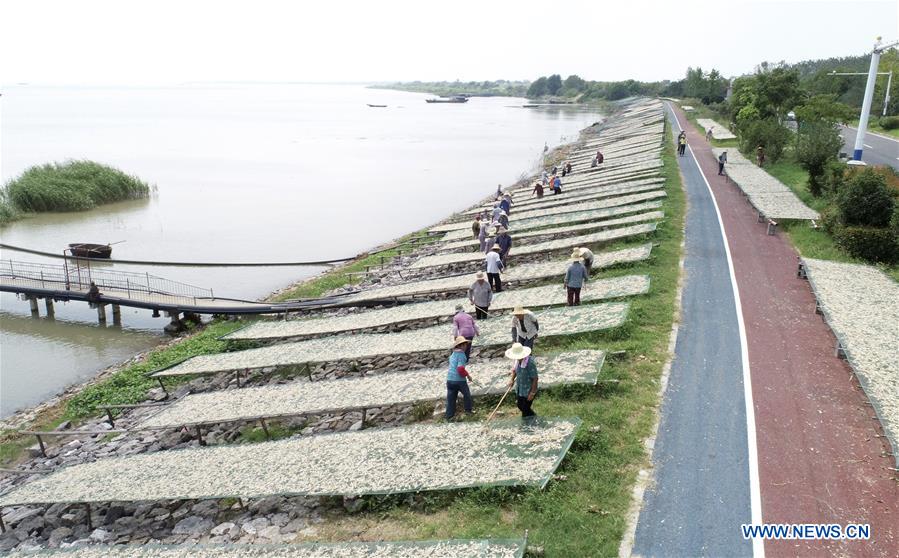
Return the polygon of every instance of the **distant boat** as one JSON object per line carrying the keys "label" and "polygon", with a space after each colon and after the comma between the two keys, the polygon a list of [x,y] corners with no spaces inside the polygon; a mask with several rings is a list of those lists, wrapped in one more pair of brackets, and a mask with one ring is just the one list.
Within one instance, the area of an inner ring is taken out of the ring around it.
{"label": "distant boat", "polygon": [[368,107],[375,108],[386,108],[387,106],[388,105],[376,104],[367,104]]}
{"label": "distant boat", "polygon": [[466,96],[456,95],[458,96],[427,99],[426,100],[427,103],[465,103],[469,100]]}
{"label": "distant boat", "polygon": [[525,104],[520,106],[522,106],[522,108],[536,108],[540,106],[541,105],[535,104]]}
{"label": "distant boat", "polygon": [[76,257],[91,258],[110,258],[111,256],[112,249],[110,244],[75,243],[68,244],[71,255]]}

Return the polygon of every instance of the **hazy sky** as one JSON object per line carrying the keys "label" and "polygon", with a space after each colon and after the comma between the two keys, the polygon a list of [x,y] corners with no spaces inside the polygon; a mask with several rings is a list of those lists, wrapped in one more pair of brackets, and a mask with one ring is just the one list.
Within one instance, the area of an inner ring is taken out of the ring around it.
{"label": "hazy sky", "polygon": [[314,2],[258,0],[0,0],[0,79],[1,83],[138,84],[231,80],[268,81],[322,81],[535,79],[538,75],[576,73],[587,79],[614,80],[630,78],[649,80],[682,77],[687,66],[716,67],[728,76],[750,72],[759,61],[792,61],[867,52],[878,34],[891,41],[899,38],[898,1],[857,1],[603,0],[585,1],[559,0],[527,1],[467,0],[365,1],[319,0]]}

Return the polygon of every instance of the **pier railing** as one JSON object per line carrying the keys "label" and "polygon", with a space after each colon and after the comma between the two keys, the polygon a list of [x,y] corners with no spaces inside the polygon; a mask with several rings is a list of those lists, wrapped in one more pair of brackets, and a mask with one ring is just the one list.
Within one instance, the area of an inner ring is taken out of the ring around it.
{"label": "pier railing", "polygon": [[28,282],[37,287],[51,289],[87,291],[93,281],[101,291],[112,290],[124,293],[129,298],[135,295],[150,295],[196,299],[201,298],[214,298],[213,290],[195,286],[145,273],[141,273],[98,269],[89,262],[76,258],[70,258],[62,265],[45,264],[10,260],[0,260],[0,279],[4,278],[21,282]]}

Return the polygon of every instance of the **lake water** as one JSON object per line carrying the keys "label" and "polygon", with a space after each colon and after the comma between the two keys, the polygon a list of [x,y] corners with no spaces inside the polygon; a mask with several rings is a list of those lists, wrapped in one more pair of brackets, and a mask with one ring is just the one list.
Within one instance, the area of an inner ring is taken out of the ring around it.
{"label": "lake water", "polygon": [[[3,89],[0,105],[0,175],[5,182],[32,165],[68,159],[90,159],[114,165],[156,186],[151,199],[114,204],[88,212],[40,215],[0,229],[4,243],[59,253],[70,242],[118,242],[112,254],[121,259],[192,261],[309,261],[348,257],[435,222],[510,183],[537,167],[544,145],[554,146],[575,139],[579,130],[601,118],[598,113],[570,108],[522,109],[523,98],[475,98],[465,104],[426,104],[427,95],[366,88],[360,85],[264,84],[220,84],[143,88],[88,88],[17,86]],[[29,304],[5,293],[0,296],[0,417],[34,404],[106,366],[160,342],[166,318],[152,318],[150,312],[123,308],[123,327],[97,325],[95,312],[82,303],[56,304],[56,320],[30,318]],[[324,268],[150,268],[112,264],[111,269],[146,272],[213,290],[219,296],[255,299]],[[60,263],[46,258],[4,250],[2,259]],[[388,108],[369,108],[366,103],[387,104]]]}

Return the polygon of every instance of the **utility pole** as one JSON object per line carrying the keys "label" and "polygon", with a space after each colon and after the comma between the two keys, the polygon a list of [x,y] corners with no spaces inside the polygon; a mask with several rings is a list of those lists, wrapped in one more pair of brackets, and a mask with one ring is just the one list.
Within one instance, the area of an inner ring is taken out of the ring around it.
{"label": "utility pole", "polygon": [[862,156],[866,131],[868,123],[869,117],[880,58],[883,51],[899,44],[899,40],[886,45],[882,45],[881,37],[877,37],[872,53],[871,63],[869,69],[867,82],[865,92],[852,159],[849,163],[851,165],[863,165]]}

